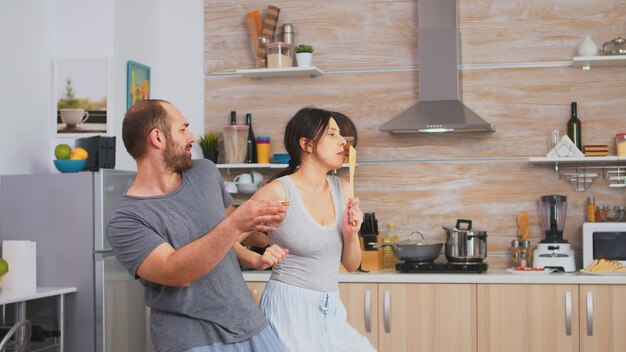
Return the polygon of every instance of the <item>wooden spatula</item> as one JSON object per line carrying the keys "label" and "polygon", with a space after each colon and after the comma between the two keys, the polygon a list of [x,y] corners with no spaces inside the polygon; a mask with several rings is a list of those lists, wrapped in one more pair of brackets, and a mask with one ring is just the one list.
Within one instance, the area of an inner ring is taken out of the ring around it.
{"label": "wooden spatula", "polygon": [[[353,199],[354,197],[354,176],[355,170],[356,156],[356,152],[355,148],[351,145],[350,144],[349,153],[349,167],[350,187]],[[356,221],[353,221],[352,225],[356,227]]]}
{"label": "wooden spatula", "polygon": [[529,232],[528,216],[528,212],[524,211],[520,212],[517,219],[518,227],[518,235],[522,240],[526,240],[528,236]]}

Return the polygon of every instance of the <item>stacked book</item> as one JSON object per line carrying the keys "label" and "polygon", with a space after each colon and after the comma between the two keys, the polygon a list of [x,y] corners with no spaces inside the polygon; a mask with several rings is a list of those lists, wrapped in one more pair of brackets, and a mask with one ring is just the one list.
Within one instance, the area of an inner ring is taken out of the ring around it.
{"label": "stacked book", "polygon": [[609,150],[608,145],[604,144],[585,144],[583,147],[583,151],[586,157],[587,156],[606,156],[609,154]]}

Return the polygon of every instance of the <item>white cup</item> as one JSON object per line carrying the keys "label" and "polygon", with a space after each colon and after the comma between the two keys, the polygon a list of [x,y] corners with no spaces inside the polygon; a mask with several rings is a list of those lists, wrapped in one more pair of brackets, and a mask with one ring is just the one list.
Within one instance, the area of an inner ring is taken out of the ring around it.
{"label": "white cup", "polygon": [[67,127],[74,127],[80,123],[84,122],[89,118],[89,113],[82,109],[60,109],[60,113],[62,122],[66,124]]}
{"label": "white cup", "polygon": [[237,193],[238,191],[237,185],[233,182],[229,181],[225,181],[224,184],[225,184],[225,188],[228,193]]}
{"label": "white cup", "polygon": [[234,178],[234,183],[237,184],[252,184],[253,182],[253,178],[252,174],[248,173],[244,173],[239,175]]}

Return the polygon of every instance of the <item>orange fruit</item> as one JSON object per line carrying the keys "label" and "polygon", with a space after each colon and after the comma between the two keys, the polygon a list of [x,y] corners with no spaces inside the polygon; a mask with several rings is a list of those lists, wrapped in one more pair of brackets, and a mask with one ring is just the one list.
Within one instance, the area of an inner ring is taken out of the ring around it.
{"label": "orange fruit", "polygon": [[86,160],[88,157],[88,153],[85,149],[78,147],[71,150],[70,160]]}
{"label": "orange fruit", "polygon": [[56,159],[61,160],[70,158],[71,154],[71,147],[67,144],[60,144],[56,146],[54,151]]}

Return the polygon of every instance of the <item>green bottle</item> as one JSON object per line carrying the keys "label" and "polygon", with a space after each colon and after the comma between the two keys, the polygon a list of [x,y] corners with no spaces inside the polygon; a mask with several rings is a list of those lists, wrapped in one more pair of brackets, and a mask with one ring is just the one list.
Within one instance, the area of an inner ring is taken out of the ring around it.
{"label": "green bottle", "polygon": [[572,101],[571,106],[571,116],[567,124],[567,135],[581,152],[583,150],[582,145],[582,133],[581,122],[577,116],[577,103]]}

